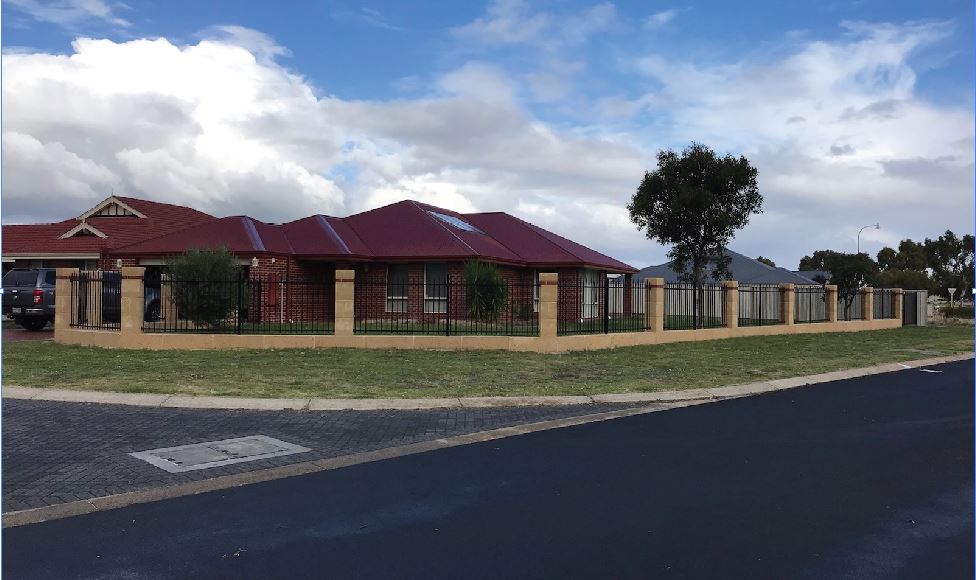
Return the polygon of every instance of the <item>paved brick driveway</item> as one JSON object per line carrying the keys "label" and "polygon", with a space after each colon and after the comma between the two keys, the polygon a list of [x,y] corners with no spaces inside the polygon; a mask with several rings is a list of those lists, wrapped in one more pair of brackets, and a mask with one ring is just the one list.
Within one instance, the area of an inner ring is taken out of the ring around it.
{"label": "paved brick driveway", "polygon": [[53,340],[54,336],[53,325],[49,325],[42,331],[31,332],[19,327],[13,328],[4,327],[2,330],[2,342],[27,341]]}
{"label": "paved brick driveway", "polygon": [[[448,409],[413,411],[244,411],[167,409],[3,399],[3,487],[2,508],[4,512],[51,505],[289,464],[338,456],[503,427],[619,409],[627,405],[582,405],[559,407]],[[173,475],[130,456],[126,453],[257,434],[262,434],[310,448],[310,452]]]}

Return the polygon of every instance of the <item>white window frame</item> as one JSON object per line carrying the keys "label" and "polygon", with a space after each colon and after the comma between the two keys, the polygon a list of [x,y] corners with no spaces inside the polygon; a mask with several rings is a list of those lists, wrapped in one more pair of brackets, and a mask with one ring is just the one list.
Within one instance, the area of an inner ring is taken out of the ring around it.
{"label": "white window frame", "polygon": [[598,271],[593,269],[584,268],[581,273],[583,282],[583,296],[581,297],[582,307],[582,316],[585,320],[599,317],[599,302],[600,292],[597,286],[600,280]]}
{"label": "white window frame", "polygon": [[443,297],[437,296],[432,296],[428,295],[428,267],[435,266],[443,267],[445,271],[445,277],[449,284],[450,273],[449,264],[441,262],[428,262],[424,264],[424,312],[429,314],[446,313],[447,311],[448,291]]}
{"label": "white window frame", "polygon": [[[387,264],[386,279],[386,285],[385,312],[390,313],[405,313],[409,312],[409,266],[406,264]],[[390,271],[392,267],[401,267],[405,269],[407,274],[407,283],[402,286],[405,295],[399,296],[390,294]],[[393,308],[394,303],[398,304],[399,308]]]}
{"label": "white window frame", "polygon": [[540,275],[538,269],[533,269],[533,312],[538,314],[540,306]]}

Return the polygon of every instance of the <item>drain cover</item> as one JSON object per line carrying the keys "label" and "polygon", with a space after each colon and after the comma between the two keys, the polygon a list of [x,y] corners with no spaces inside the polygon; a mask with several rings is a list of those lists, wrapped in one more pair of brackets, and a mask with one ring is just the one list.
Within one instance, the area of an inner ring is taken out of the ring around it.
{"label": "drain cover", "polygon": [[238,463],[258,460],[310,451],[311,449],[262,435],[244,437],[136,452],[128,454],[172,473],[177,473],[223,466]]}

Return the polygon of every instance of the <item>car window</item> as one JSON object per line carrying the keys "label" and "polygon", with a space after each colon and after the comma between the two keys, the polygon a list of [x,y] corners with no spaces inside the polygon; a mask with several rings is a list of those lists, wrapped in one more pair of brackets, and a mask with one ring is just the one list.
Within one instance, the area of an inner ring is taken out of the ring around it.
{"label": "car window", "polygon": [[45,272],[45,283],[49,285],[56,285],[56,271],[52,271]]}
{"label": "car window", "polygon": [[33,270],[10,270],[3,278],[2,284],[4,287],[25,286],[33,287],[35,285],[37,278],[37,272]]}

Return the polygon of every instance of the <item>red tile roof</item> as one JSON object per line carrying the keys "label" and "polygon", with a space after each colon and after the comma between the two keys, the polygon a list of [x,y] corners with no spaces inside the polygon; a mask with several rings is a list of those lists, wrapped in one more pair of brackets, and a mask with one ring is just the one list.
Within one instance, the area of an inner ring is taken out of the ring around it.
{"label": "red tile roof", "polygon": [[316,215],[282,224],[270,224],[245,216],[218,218],[187,208],[131,198],[116,198],[148,217],[91,217],[86,222],[107,235],[106,239],[84,235],[59,241],[58,237],[80,223],[77,219],[57,223],[26,226],[3,226],[3,253],[97,253],[104,249],[114,256],[159,256],[180,253],[195,247],[225,247],[238,254],[265,254],[349,260],[408,261],[481,259],[501,263],[541,267],[589,267],[620,272],[636,272],[631,266],[505,213],[463,214],[409,200],[342,218]]}
{"label": "red tile roof", "polygon": [[86,255],[99,254],[102,250],[131,244],[214,220],[213,216],[187,207],[132,198],[115,196],[119,200],[147,217],[143,218],[133,216],[89,217],[85,222],[104,234],[106,238],[94,236],[76,236],[64,239],[60,237],[83,222],[76,218],[48,224],[3,225],[2,251],[4,255],[28,255],[51,254],[63,255],[82,254]]}

